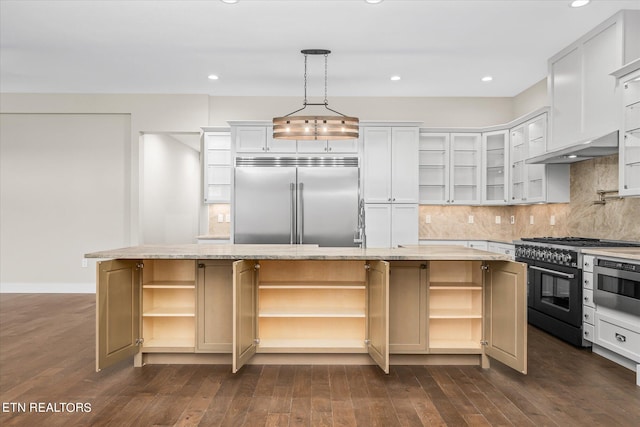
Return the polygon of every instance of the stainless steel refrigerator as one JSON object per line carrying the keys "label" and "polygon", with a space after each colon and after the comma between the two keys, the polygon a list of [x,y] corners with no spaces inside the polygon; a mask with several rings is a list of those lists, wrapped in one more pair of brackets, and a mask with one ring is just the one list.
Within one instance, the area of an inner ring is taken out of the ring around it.
{"label": "stainless steel refrigerator", "polygon": [[235,166],[234,219],[234,243],[250,244],[314,244],[339,247],[359,246],[359,170],[357,157],[337,158],[246,158],[238,157]]}

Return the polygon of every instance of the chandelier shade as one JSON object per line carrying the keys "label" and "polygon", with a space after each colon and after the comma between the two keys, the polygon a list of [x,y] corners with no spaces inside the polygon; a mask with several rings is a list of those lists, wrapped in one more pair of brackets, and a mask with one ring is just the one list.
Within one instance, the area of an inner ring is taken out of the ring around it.
{"label": "chandelier shade", "polygon": [[357,139],[359,134],[359,122],[358,118],[345,116],[285,116],[273,118],[273,137],[277,139],[302,140],[336,140]]}
{"label": "chandelier shade", "polygon": [[[359,119],[355,117],[349,117],[328,107],[327,88],[327,57],[331,51],[323,49],[307,49],[300,52],[304,54],[305,62],[304,85],[304,96],[303,107],[284,116],[273,118],[273,138],[291,140],[338,140],[357,139],[359,135]],[[325,98],[323,103],[307,103],[307,55],[325,55]],[[307,106],[323,106],[327,110],[337,115],[293,115],[307,108]]]}

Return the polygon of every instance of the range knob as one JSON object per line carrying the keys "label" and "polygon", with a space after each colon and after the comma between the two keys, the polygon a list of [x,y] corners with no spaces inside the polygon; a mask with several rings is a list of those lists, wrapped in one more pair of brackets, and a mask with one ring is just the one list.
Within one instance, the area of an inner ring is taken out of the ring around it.
{"label": "range knob", "polygon": [[569,264],[570,264],[572,258],[570,253],[566,253],[562,255],[562,261],[568,265]]}
{"label": "range knob", "polygon": [[553,252],[551,255],[551,260],[554,262],[558,262],[559,260],[559,254],[557,252]]}
{"label": "range knob", "polygon": [[545,250],[544,253],[544,260],[548,261],[549,263],[551,260],[552,254],[550,250]]}

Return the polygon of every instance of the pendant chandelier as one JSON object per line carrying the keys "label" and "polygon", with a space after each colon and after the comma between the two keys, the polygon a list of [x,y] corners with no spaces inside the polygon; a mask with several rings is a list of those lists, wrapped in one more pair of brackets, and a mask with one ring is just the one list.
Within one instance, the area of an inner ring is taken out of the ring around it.
{"label": "pendant chandelier", "polygon": [[[359,119],[355,117],[349,117],[328,107],[327,90],[327,58],[331,51],[323,49],[307,49],[300,51],[304,56],[305,71],[304,76],[304,96],[303,107],[282,117],[274,117],[273,122],[273,139],[299,140],[334,140],[357,139],[359,134]],[[308,103],[307,98],[307,55],[324,55],[325,63],[325,78],[324,82],[325,92],[324,103]],[[308,106],[321,106],[338,115],[322,116],[313,116],[295,115]]]}

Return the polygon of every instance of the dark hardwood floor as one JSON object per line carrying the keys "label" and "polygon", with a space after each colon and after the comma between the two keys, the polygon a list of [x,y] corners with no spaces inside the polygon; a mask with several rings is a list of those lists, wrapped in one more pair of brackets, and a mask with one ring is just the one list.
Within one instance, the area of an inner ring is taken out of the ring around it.
{"label": "dark hardwood floor", "polygon": [[[568,345],[534,328],[529,328],[529,375],[525,376],[494,362],[489,370],[465,366],[393,366],[390,375],[385,375],[375,366],[246,366],[236,375],[231,374],[229,365],[158,365],[135,368],[128,362],[95,373],[95,295],[25,294],[0,294],[0,393],[2,404],[0,426],[82,426],[97,425],[120,426],[307,426],[419,426],[423,425],[608,426],[640,426],[640,387],[635,386],[635,373],[591,353]],[[74,408],[63,403],[88,404],[90,412],[66,412]],[[30,412],[30,404],[43,403],[38,409],[50,412]],[[26,404],[26,412],[21,411],[17,404]]]}

